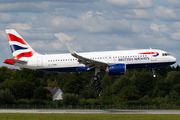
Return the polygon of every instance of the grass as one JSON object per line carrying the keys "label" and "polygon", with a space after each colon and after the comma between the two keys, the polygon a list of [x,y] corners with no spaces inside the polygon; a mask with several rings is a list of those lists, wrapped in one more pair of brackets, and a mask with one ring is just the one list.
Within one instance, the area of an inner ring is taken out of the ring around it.
{"label": "grass", "polygon": [[178,120],[180,119],[180,115],[170,114],[136,114],[41,114],[33,113],[35,114],[18,113],[0,113],[0,120]]}

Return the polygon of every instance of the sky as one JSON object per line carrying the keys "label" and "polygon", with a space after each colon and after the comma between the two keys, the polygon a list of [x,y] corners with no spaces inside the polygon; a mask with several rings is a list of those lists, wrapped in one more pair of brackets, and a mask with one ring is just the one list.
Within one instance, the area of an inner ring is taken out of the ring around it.
{"label": "sky", "polygon": [[49,1],[39,0],[0,0],[0,66],[13,67],[2,63],[7,58],[12,58],[12,55],[5,32],[5,29],[15,29],[29,44],[35,51],[42,54],[63,53],[68,53],[68,50],[65,44],[67,43],[77,52],[107,51],[134,49],[149,49],[150,47],[153,49],[160,49],[166,51],[178,59],[175,66],[180,64],[180,0],[108,0],[53,0]]}

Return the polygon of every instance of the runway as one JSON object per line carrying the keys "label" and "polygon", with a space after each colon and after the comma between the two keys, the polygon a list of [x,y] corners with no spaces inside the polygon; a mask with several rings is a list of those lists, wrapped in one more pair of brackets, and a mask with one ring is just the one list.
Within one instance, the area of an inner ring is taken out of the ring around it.
{"label": "runway", "polygon": [[10,109],[12,110],[0,110],[0,113],[45,113],[43,114],[48,113],[59,113],[63,114],[61,113],[76,114],[180,114],[180,110],[17,110],[19,109],[14,110]]}

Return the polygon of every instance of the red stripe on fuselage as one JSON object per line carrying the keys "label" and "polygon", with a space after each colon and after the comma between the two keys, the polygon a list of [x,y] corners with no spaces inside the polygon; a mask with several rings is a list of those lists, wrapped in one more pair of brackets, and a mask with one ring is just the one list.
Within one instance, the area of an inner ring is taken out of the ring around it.
{"label": "red stripe on fuselage", "polygon": [[25,45],[27,45],[23,39],[16,36],[12,34],[8,33],[7,32],[8,40],[9,41],[15,41]]}
{"label": "red stripe on fuselage", "polygon": [[144,53],[138,53],[141,54],[160,54],[157,52],[146,52]]}

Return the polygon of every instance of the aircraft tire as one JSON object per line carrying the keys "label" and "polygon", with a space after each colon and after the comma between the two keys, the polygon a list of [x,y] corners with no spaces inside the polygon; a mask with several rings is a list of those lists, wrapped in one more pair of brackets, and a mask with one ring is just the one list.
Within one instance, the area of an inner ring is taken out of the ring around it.
{"label": "aircraft tire", "polygon": [[93,79],[95,81],[99,80],[98,79],[98,76],[94,76]]}

